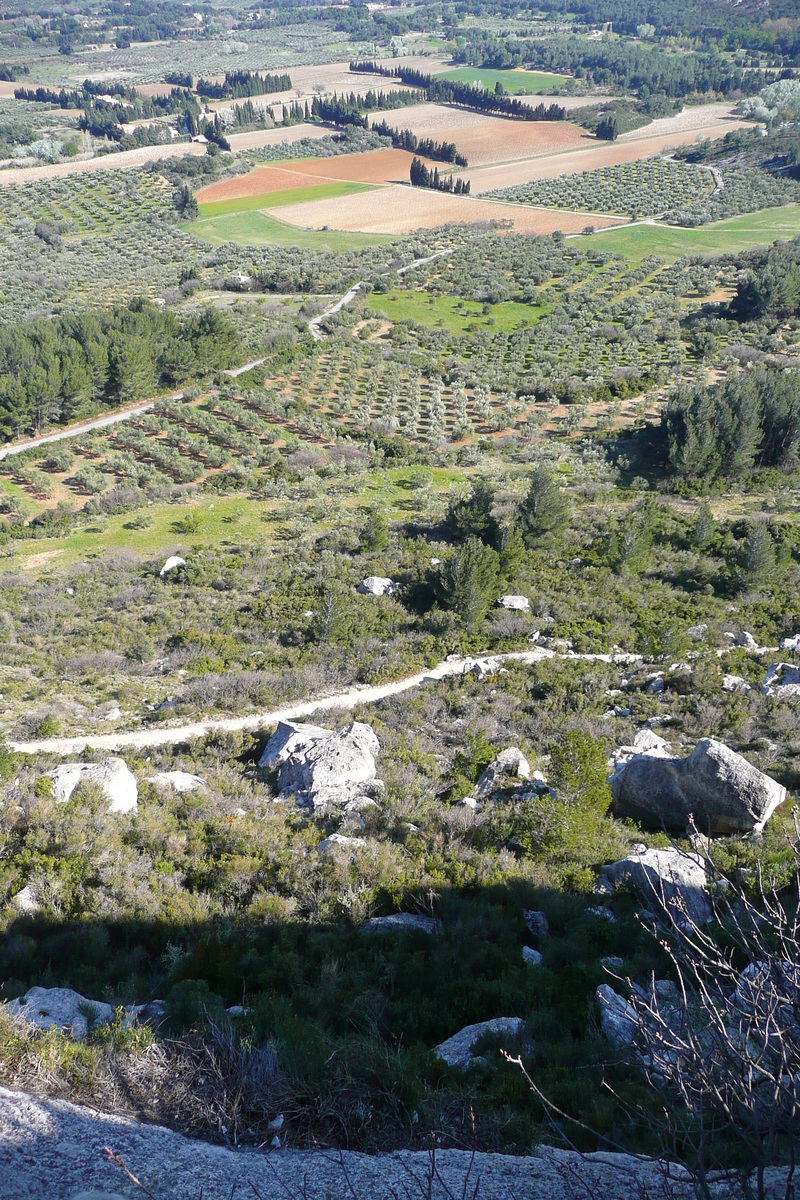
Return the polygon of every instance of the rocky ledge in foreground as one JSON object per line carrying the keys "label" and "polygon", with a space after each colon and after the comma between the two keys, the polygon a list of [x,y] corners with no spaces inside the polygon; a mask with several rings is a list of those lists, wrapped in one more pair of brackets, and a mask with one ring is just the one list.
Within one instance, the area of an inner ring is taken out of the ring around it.
{"label": "rocky ledge in foreground", "polygon": [[[47,1100],[0,1088],[0,1200],[130,1200],[147,1194],[161,1200],[252,1200],[253,1196],[299,1200],[416,1200],[423,1195],[435,1200],[467,1195],[483,1200],[570,1200],[579,1194],[602,1195],[605,1200],[625,1200],[646,1193],[650,1200],[686,1200],[695,1195],[685,1176],[673,1166],[667,1187],[666,1164],[610,1153],[584,1156],[547,1148],[531,1158],[452,1150],[439,1151],[435,1157],[436,1176],[428,1189],[431,1158],[426,1152],[403,1152],[373,1156],[352,1152],[231,1150],[191,1140],[169,1130],[103,1114],[59,1100]],[[136,1187],[105,1153],[108,1146],[149,1191]],[[768,1193],[777,1197],[782,1173],[775,1171]],[[730,1200],[731,1191],[727,1185],[713,1190],[720,1200]]]}

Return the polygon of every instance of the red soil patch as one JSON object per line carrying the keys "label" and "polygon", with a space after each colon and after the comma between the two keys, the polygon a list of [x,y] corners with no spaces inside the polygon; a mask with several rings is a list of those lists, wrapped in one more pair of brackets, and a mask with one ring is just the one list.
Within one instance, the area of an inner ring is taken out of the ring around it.
{"label": "red soil patch", "polygon": [[256,168],[247,175],[220,181],[197,192],[198,203],[206,203],[226,199],[247,197],[334,181],[350,181],[376,184],[408,179],[412,155],[406,151],[387,149],[327,159],[309,159]]}

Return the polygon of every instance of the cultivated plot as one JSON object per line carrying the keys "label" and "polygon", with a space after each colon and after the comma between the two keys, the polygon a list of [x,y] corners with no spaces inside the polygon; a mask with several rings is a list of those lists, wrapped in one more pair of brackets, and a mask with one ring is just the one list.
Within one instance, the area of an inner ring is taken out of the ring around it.
{"label": "cultivated plot", "polygon": [[501,163],[578,148],[583,144],[596,145],[596,140],[578,126],[568,122],[526,122],[476,113],[463,108],[438,104],[421,104],[400,110],[374,114],[370,117],[371,125],[385,121],[394,129],[409,130],[419,138],[453,141],[460,152],[467,156],[470,167]]}
{"label": "cultivated plot", "polygon": [[[547,234],[560,230],[564,232],[581,232],[589,221],[588,215],[500,203],[407,186],[389,185],[375,193],[355,195],[280,207],[281,219],[305,228],[318,229],[357,230],[363,232],[400,234],[451,223],[466,224],[477,222],[509,221],[514,230],[521,233]],[[613,225],[615,218],[593,216],[590,221],[595,226]]]}

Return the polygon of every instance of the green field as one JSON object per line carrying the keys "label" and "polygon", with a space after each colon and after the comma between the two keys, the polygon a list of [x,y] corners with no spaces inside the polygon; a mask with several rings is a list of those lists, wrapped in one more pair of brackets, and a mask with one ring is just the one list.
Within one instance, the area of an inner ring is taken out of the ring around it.
{"label": "green field", "polygon": [[738,252],[767,245],[777,240],[788,240],[800,235],[800,205],[794,204],[736,217],[697,228],[681,229],[653,224],[630,226],[621,226],[596,233],[589,239],[592,245],[617,252],[632,261],[639,261],[651,253],[672,262],[688,254],[715,255]]}
{"label": "green field", "polygon": [[331,181],[330,183],[309,185],[292,189],[288,189],[248,196],[236,197],[198,204],[198,212],[201,219],[271,208],[314,200],[326,199],[371,190],[371,185],[346,181]]}
{"label": "green field", "polygon": [[490,312],[485,313],[483,304],[465,301],[449,296],[432,296],[425,292],[400,290],[386,293],[372,293],[368,299],[368,305],[376,313],[383,312],[394,324],[408,319],[422,326],[446,328],[450,333],[466,333],[470,327],[490,327],[500,332],[508,332],[520,325],[534,323],[546,311],[545,307],[510,301],[487,306]]}
{"label": "green field", "polygon": [[[231,540],[247,540],[270,543],[279,537],[283,520],[277,501],[248,499],[240,495],[226,495],[177,505],[173,502],[158,502],[144,510],[149,523],[144,529],[136,527],[129,512],[91,521],[86,527],[61,536],[10,543],[0,561],[0,574],[10,570],[49,572],[110,553],[125,551],[146,558],[175,553],[187,554],[194,545],[215,546]],[[337,506],[347,508],[363,507],[365,495],[371,502],[379,501],[391,519],[403,517],[409,494],[408,467],[397,467],[372,474],[353,486],[353,495],[337,495]],[[432,491],[444,493],[465,474],[462,468],[431,468],[428,473]],[[197,527],[190,532],[181,530],[181,522],[190,513],[197,518]],[[298,504],[298,512],[312,509],[314,502],[310,499]],[[0,488],[4,493],[20,491],[4,480]]]}
{"label": "green field", "polygon": [[195,238],[217,246],[230,241],[245,246],[274,245],[316,250],[329,249],[333,251],[343,251],[391,242],[395,239],[388,235],[377,235],[346,232],[307,230],[289,224],[262,212],[252,211],[228,214],[184,224],[183,228]]}
{"label": "green field", "polygon": [[523,92],[535,94],[545,94],[557,89],[568,80],[566,76],[520,69],[510,70],[497,70],[469,67],[459,67],[436,75],[434,78],[469,84],[479,84],[488,90],[494,90],[498,81],[509,94],[518,94]]}

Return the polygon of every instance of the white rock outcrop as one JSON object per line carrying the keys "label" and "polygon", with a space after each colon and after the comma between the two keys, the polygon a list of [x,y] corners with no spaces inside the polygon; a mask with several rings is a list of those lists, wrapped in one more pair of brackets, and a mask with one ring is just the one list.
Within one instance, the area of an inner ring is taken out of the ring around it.
{"label": "white rock outcrop", "polygon": [[466,1069],[473,1065],[476,1060],[472,1057],[472,1048],[483,1036],[489,1034],[514,1038],[520,1035],[526,1023],[519,1017],[501,1017],[467,1026],[436,1047],[434,1051],[436,1057],[452,1067]]}
{"label": "white rock outcrop", "polygon": [[681,926],[687,919],[700,926],[712,918],[712,909],[707,890],[707,877],[704,863],[698,855],[685,853],[676,849],[637,849],[624,858],[604,867],[600,877],[612,886],[628,884],[636,890],[643,901],[657,913]]}
{"label": "white rock outcrop", "polygon": [[623,746],[614,751],[607,765],[610,777],[632,760],[640,756],[646,756],[658,758],[673,758],[671,745],[650,729],[646,728],[638,730],[631,745]]}
{"label": "white rock outcrop", "polygon": [[362,931],[371,933],[380,932],[421,932],[432,935],[440,934],[441,930],[441,923],[438,919],[424,914],[400,912],[380,917],[367,918],[359,927]]}
{"label": "white rock outcrop", "polygon": [[758,649],[758,643],[751,633],[744,631],[738,635],[735,643],[737,647],[750,651],[754,651]]}
{"label": "white rock outcrop", "polygon": [[600,1010],[601,1029],[605,1037],[614,1045],[620,1048],[628,1047],[633,1041],[638,1027],[638,1021],[635,1009],[607,984],[600,984],[596,990],[596,997]]}
{"label": "white rock outcrop", "polygon": [[779,646],[780,650],[789,652],[800,653],[800,633],[780,639]]}
{"label": "white rock outcrop", "polygon": [[387,577],[373,576],[369,576],[361,580],[357,587],[357,591],[361,594],[366,595],[370,595],[379,597],[387,595],[391,596],[397,593],[400,587],[398,583]]}
{"label": "white rock outcrop", "polygon": [[526,596],[513,594],[507,594],[499,597],[496,604],[503,609],[519,611],[530,611],[530,601]]}
{"label": "white rock outcrop", "polygon": [[179,556],[175,555],[167,558],[159,572],[161,579],[174,570],[178,568],[186,565],[186,560]]}
{"label": "white rock outcrop", "polygon": [[476,796],[483,797],[491,795],[501,784],[504,777],[510,777],[519,781],[525,781],[530,779],[531,771],[528,761],[520,750],[516,747],[509,747],[498,754],[481,775],[477,783],[475,791]]}
{"label": "white rock outcrop", "polygon": [[637,754],[617,770],[610,780],[615,815],[654,827],[685,831],[693,818],[700,832],[716,836],[762,831],[773,812],[786,799],[786,789],[724,744],[710,737],[699,741],[690,755],[685,758]]}
{"label": "white rock outcrop", "polygon": [[761,690],[764,695],[778,695],[784,698],[800,696],[800,666],[779,661],[768,668]]}
{"label": "white rock outcrop", "polygon": [[290,721],[281,722],[265,747],[258,766],[277,771],[281,797],[295,796],[300,804],[318,810],[334,807],[356,809],[372,804],[383,791],[383,782],[377,779],[375,758],[380,750],[378,739],[368,725],[357,721],[337,731]]}
{"label": "white rock outcrop", "polygon": [[5,1011],[17,1022],[25,1025],[32,1030],[46,1030],[54,1028],[60,1032],[69,1033],[78,1040],[84,1039],[93,1025],[110,1023],[114,1015],[113,1007],[106,1003],[87,999],[71,989],[32,987],[24,996],[5,1005]]}
{"label": "white rock outcrop", "polygon": [[148,777],[148,781],[158,787],[172,790],[179,794],[189,793],[193,791],[207,789],[206,781],[199,776],[182,770],[156,772],[154,775]]}
{"label": "white rock outcrop", "polygon": [[522,949],[522,956],[523,960],[527,965],[538,966],[542,965],[543,957],[540,951],[525,945]]}
{"label": "white rock outcrop", "polygon": [[337,850],[344,850],[364,848],[368,845],[365,839],[334,833],[321,842],[318,848],[320,854],[325,854],[333,852]]}
{"label": "white rock outcrop", "polygon": [[136,810],[138,803],[138,789],[135,777],[122,758],[110,757],[94,764],[82,763],[64,763],[47,774],[51,780],[54,798],[61,803],[67,802],[78,785],[85,782],[94,783],[100,787],[109,802],[107,813],[128,813]]}
{"label": "white rock outcrop", "polygon": [[745,694],[749,693],[752,689],[751,685],[742,677],[737,675],[727,674],[723,676],[722,686],[722,690],[728,692]]}

